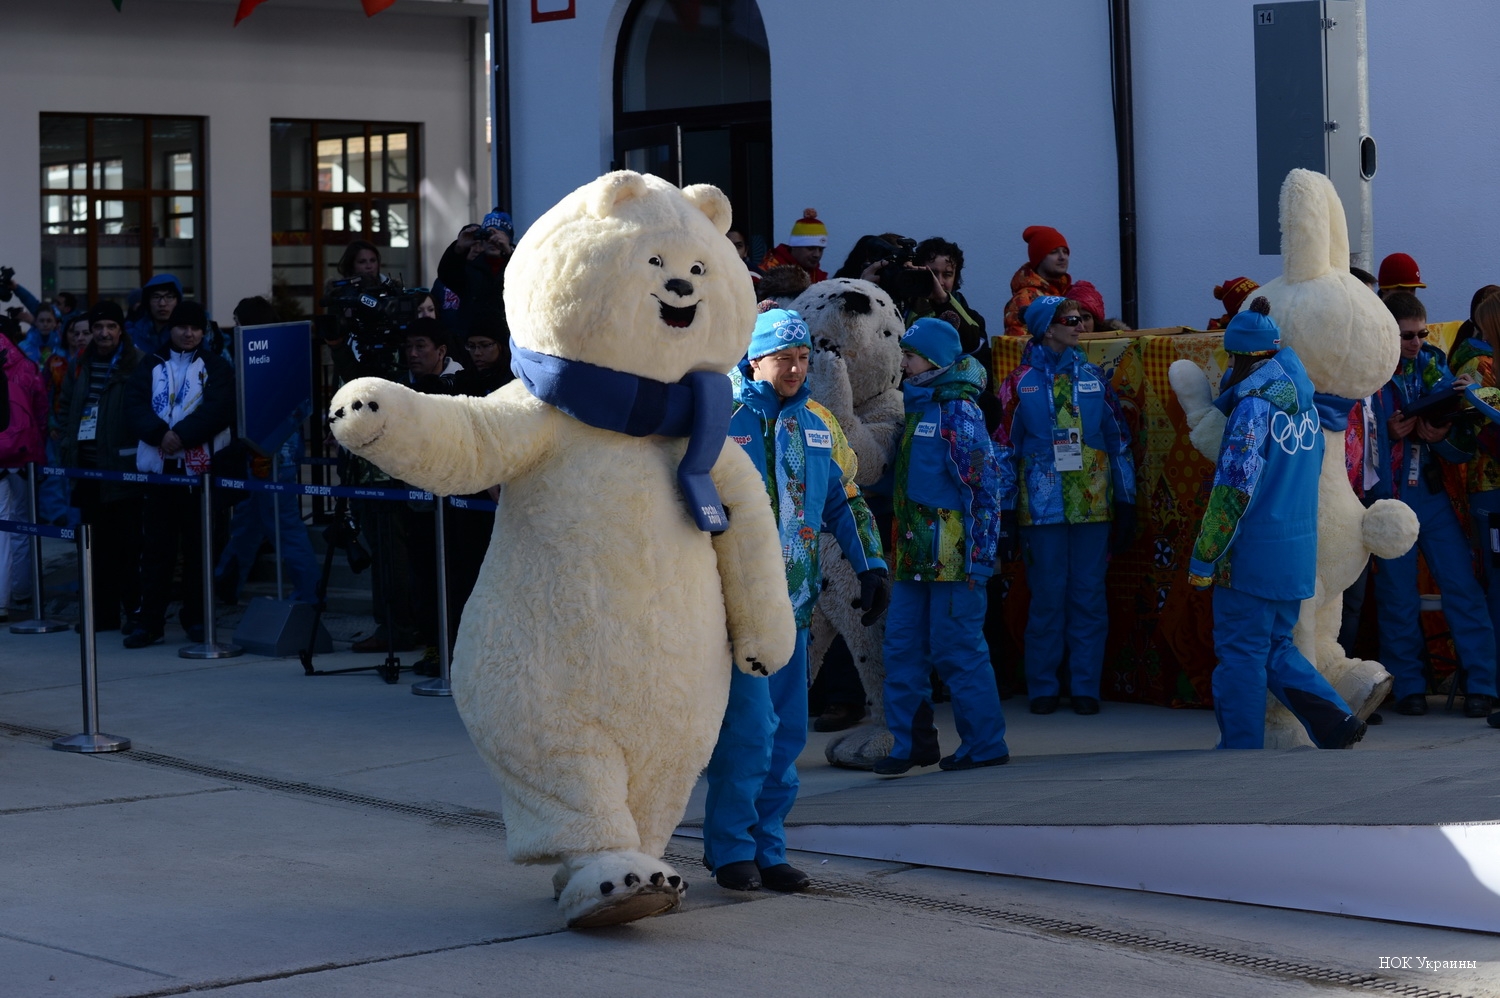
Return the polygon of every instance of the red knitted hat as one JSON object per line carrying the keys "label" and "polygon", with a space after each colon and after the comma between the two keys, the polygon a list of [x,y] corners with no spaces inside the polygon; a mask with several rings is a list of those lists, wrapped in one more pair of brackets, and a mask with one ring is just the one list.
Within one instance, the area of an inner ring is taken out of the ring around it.
{"label": "red knitted hat", "polygon": [[1221,285],[1215,286],[1213,293],[1215,298],[1223,302],[1227,316],[1233,316],[1238,313],[1246,297],[1253,291],[1259,288],[1258,283],[1244,276],[1227,280]]}
{"label": "red knitted hat", "polygon": [[1406,287],[1427,288],[1422,280],[1417,262],[1409,255],[1404,253],[1394,253],[1389,255],[1381,262],[1378,273],[1378,284],[1380,291],[1398,287]]}
{"label": "red knitted hat", "polygon": [[1028,245],[1028,255],[1030,264],[1034,269],[1042,259],[1059,247],[1067,247],[1067,242],[1064,236],[1055,229],[1047,226],[1029,226],[1023,232],[1023,239]]}
{"label": "red knitted hat", "polygon": [[1066,293],[1066,297],[1077,302],[1093,315],[1097,323],[1103,323],[1106,319],[1106,311],[1102,295],[1092,283],[1087,281],[1077,281],[1072,284]]}

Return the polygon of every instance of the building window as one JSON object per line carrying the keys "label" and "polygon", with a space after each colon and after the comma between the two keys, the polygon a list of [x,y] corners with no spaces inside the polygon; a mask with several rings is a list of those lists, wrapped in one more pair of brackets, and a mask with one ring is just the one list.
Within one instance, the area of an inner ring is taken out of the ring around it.
{"label": "building window", "polygon": [[73,114],[40,115],[40,151],[42,294],[47,298],[68,290],[91,302],[105,297],[123,302],[155,272],[174,273],[188,295],[202,299],[204,274],[202,118]]}
{"label": "building window", "polygon": [[364,238],[381,249],[382,271],[408,284],[421,284],[419,245],[419,189],[418,126],[414,124],[288,120],[271,122],[272,182],[272,250],[273,284],[278,298],[292,298],[309,315],[318,310],[326,282],[338,278],[337,265],[349,242]]}

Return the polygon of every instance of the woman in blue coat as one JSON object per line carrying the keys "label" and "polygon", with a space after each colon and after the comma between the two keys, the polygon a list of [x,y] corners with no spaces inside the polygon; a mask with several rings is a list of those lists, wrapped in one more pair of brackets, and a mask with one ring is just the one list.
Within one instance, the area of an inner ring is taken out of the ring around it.
{"label": "woman in blue coat", "polygon": [[1279,329],[1269,315],[1268,301],[1262,296],[1227,324],[1223,345],[1235,362],[1216,405],[1228,417],[1211,492],[1189,568],[1189,582],[1199,589],[1216,586],[1213,600],[1215,649],[1219,660],[1212,677],[1215,712],[1222,736],[1218,748],[1262,749],[1267,688],[1296,716],[1319,748],[1347,748],[1364,736],[1365,725],[1296,647],[1291,636],[1303,600],[1314,595],[1316,581],[1318,484],[1323,460],[1324,440],[1311,381],[1293,349],[1280,347]]}
{"label": "woman in blue coat", "polygon": [[1108,621],[1104,581],[1112,528],[1118,550],[1132,541],[1135,523],[1135,477],[1129,433],[1116,396],[1105,374],[1078,350],[1082,306],[1056,295],[1036,299],[1023,314],[1032,338],[1019,365],[999,388],[1002,415],[994,435],[1002,476],[1003,514],[1019,524],[1032,595],[1025,638],[1025,664],[1031,713],[1050,714],[1057,708],[1061,691],[1058,674],[1066,647],[1071,677],[1069,694],[1076,714],[1097,715]]}

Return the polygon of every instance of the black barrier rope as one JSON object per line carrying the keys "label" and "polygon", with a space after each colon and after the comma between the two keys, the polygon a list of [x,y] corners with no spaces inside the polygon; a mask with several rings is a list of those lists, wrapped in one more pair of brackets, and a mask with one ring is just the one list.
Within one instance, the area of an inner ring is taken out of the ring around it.
{"label": "black barrier rope", "polygon": [[76,528],[66,527],[58,527],[45,524],[38,524],[22,521],[0,520],[0,532],[14,533],[73,541],[77,539]]}
{"label": "black barrier rope", "polygon": [[[213,487],[242,491],[259,491],[295,495],[373,499],[385,501],[433,501],[434,493],[425,490],[413,489],[321,485],[279,482],[250,478],[236,478],[213,476]],[[40,468],[43,474],[73,478],[146,484],[161,484],[196,486],[201,484],[200,477],[107,471],[95,469],[44,466]],[[454,508],[494,512],[498,505],[492,501],[447,497],[448,504]]]}

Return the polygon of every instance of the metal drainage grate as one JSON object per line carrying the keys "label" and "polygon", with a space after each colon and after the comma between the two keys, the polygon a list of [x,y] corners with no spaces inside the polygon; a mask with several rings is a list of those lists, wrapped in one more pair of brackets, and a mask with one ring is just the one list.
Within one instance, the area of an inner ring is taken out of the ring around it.
{"label": "metal drainage grate", "polygon": [[[1196,943],[1163,939],[1019,912],[922,897],[842,882],[814,879],[812,886],[833,896],[879,901],[927,911],[959,915],[1033,929],[1048,933],[1147,950],[1175,954],[1286,977],[1414,998],[1470,998],[1460,993],[1410,984],[1368,973],[1356,973],[1236,952]],[[680,855],[668,857],[674,861],[692,862],[692,858]]]}

